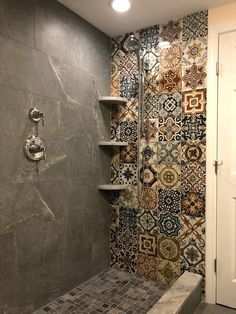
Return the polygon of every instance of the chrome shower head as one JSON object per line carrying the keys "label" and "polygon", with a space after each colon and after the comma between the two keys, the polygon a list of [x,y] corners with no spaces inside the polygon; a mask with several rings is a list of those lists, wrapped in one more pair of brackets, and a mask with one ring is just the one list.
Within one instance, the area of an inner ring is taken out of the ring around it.
{"label": "chrome shower head", "polygon": [[138,40],[133,34],[129,36],[127,40],[127,47],[129,51],[137,53],[141,50],[142,46],[139,40]]}

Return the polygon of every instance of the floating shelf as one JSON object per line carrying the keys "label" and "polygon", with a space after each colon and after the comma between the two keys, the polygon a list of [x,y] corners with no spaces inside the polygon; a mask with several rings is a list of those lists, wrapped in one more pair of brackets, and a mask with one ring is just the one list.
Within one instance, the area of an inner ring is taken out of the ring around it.
{"label": "floating shelf", "polygon": [[101,141],[97,144],[100,146],[127,146],[128,144],[128,142],[121,142],[105,141]]}
{"label": "floating shelf", "polygon": [[115,104],[124,104],[128,102],[129,101],[125,98],[121,97],[105,96],[104,97],[100,97],[99,99],[99,103],[100,102],[112,105]]}
{"label": "floating shelf", "polygon": [[109,184],[105,184],[103,185],[99,185],[98,188],[100,190],[105,190],[109,191],[118,190],[124,190],[128,188],[128,185],[119,185]]}

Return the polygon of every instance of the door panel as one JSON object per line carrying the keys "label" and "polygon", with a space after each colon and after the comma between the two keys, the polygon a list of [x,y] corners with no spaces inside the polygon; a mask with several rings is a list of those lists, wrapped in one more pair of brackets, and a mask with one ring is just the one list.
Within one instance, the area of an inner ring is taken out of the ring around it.
{"label": "door panel", "polygon": [[218,161],[224,161],[222,165],[218,167],[217,180],[217,303],[236,308],[236,31],[219,35],[219,69],[218,92]]}

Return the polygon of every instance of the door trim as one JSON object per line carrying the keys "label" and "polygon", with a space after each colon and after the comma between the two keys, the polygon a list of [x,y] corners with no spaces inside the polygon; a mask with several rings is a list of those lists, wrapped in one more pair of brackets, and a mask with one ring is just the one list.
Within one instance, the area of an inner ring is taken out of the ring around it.
{"label": "door trim", "polygon": [[207,86],[207,123],[206,146],[206,255],[205,259],[206,275],[206,303],[216,304],[216,275],[215,270],[217,225],[216,190],[216,178],[214,165],[214,161],[217,157],[216,153],[217,149],[217,100],[218,100],[217,93],[218,81],[216,73],[216,65],[218,58],[218,45],[219,35],[225,32],[229,32],[236,29],[236,20],[230,22],[218,25],[213,27],[209,27],[208,42],[208,64],[207,71],[208,75]]}

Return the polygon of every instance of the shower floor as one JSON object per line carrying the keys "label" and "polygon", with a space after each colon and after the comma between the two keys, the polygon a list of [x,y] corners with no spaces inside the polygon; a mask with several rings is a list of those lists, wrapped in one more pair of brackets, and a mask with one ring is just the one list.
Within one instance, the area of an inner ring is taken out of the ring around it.
{"label": "shower floor", "polygon": [[126,273],[113,269],[109,269],[99,274],[62,296],[40,309],[34,312],[34,314],[56,313],[59,314],[80,314],[84,313],[97,314],[102,313],[125,314],[141,314],[147,313],[166,291],[168,286],[153,281],[142,278],[132,274]]}

